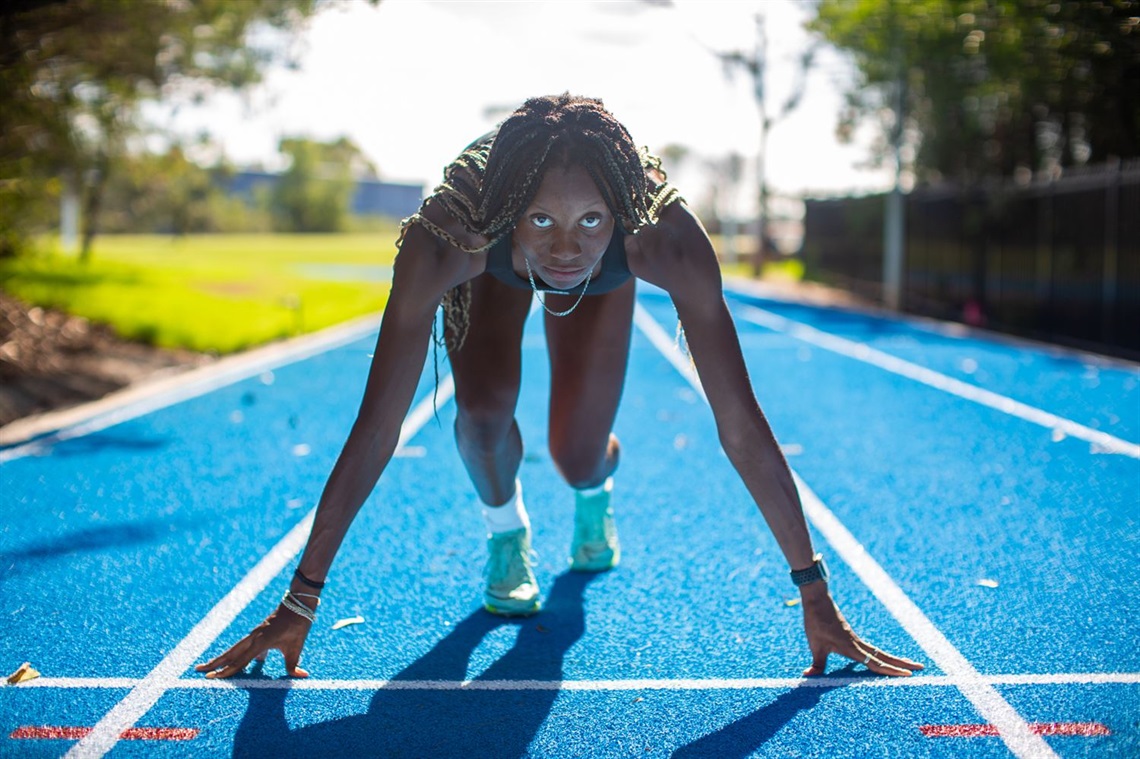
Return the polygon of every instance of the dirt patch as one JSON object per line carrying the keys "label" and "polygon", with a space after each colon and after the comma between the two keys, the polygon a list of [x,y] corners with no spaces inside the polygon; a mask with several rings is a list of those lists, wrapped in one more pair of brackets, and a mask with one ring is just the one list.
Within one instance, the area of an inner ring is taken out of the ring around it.
{"label": "dirt patch", "polygon": [[110,328],[59,311],[29,306],[0,291],[0,427],[21,418],[90,401],[155,375],[176,373],[214,361],[212,356],[189,351],[161,349],[120,339]]}

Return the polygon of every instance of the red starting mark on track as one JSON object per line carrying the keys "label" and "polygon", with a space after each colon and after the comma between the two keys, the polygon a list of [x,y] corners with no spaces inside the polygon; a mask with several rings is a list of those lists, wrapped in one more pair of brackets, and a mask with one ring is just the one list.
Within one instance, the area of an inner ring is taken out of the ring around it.
{"label": "red starting mark on track", "polygon": [[[93,728],[87,727],[30,726],[16,728],[10,735],[10,739],[54,739],[81,740],[89,734]],[[195,739],[199,733],[198,729],[184,728],[132,727],[123,731],[119,738],[123,740],[166,740],[181,741]]]}
{"label": "red starting mark on track", "polygon": [[[1111,731],[1105,725],[1095,722],[1052,722],[1050,723],[1029,723],[1030,730],[1035,734],[1041,736],[1074,736],[1089,737],[1110,735]],[[925,737],[954,737],[965,738],[999,736],[996,726],[989,724],[959,724],[957,725],[923,725],[919,728]]]}

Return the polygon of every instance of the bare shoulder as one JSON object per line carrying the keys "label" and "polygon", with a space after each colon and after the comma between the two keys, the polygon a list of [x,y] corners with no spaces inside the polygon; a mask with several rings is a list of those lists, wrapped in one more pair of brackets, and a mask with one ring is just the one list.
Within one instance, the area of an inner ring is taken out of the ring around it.
{"label": "bare shoulder", "polygon": [[433,310],[447,291],[481,274],[486,268],[487,253],[469,253],[445,242],[420,224],[413,224],[407,229],[394,263],[392,288],[388,308],[415,311],[425,307]]}
{"label": "bare shoulder", "polygon": [[657,224],[642,230],[637,234],[626,238],[626,251],[630,270],[635,276],[665,289],[675,295],[694,289],[714,288],[719,292],[721,285],[719,265],[709,237],[700,221],[683,202],[674,202],[663,210]]}

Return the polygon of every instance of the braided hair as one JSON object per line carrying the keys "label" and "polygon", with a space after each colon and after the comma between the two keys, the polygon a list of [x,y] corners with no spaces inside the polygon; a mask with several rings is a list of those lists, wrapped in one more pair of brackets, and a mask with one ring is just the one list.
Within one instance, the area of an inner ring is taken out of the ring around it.
{"label": "braided hair", "polygon": [[[627,234],[635,234],[643,227],[656,224],[662,209],[680,197],[677,191],[667,180],[659,159],[636,146],[627,130],[604,106],[602,100],[565,94],[530,98],[495,130],[472,143],[445,169],[443,181],[424,202],[421,210],[437,202],[471,234],[485,237],[486,244],[469,247],[419,213],[404,220],[399,245],[409,225],[419,223],[438,238],[468,253],[486,252],[510,232],[533,199],[548,169],[582,166],[593,179],[611,213]],[[446,346],[453,351],[462,346],[469,326],[470,285],[465,283],[449,292],[443,300]]]}

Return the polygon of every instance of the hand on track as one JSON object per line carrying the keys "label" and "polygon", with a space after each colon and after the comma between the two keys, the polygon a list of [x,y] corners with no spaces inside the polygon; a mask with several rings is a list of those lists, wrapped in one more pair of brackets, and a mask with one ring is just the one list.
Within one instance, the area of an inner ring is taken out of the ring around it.
{"label": "hand on track", "polygon": [[302,649],[311,625],[309,621],[290,611],[283,606],[279,606],[277,610],[240,641],[222,654],[208,662],[196,665],[194,670],[207,673],[206,678],[227,678],[242,671],[254,658],[263,663],[269,650],[280,650],[284,655],[287,674],[292,677],[305,678],[309,676],[308,672],[298,666]]}
{"label": "hand on track", "polygon": [[830,596],[826,584],[822,582],[804,586],[802,600],[805,630],[812,656],[812,665],[803,672],[804,677],[824,675],[829,654],[833,653],[846,657],[864,665],[873,672],[884,675],[906,677],[923,668],[923,664],[889,654],[861,639],[853,630]]}

